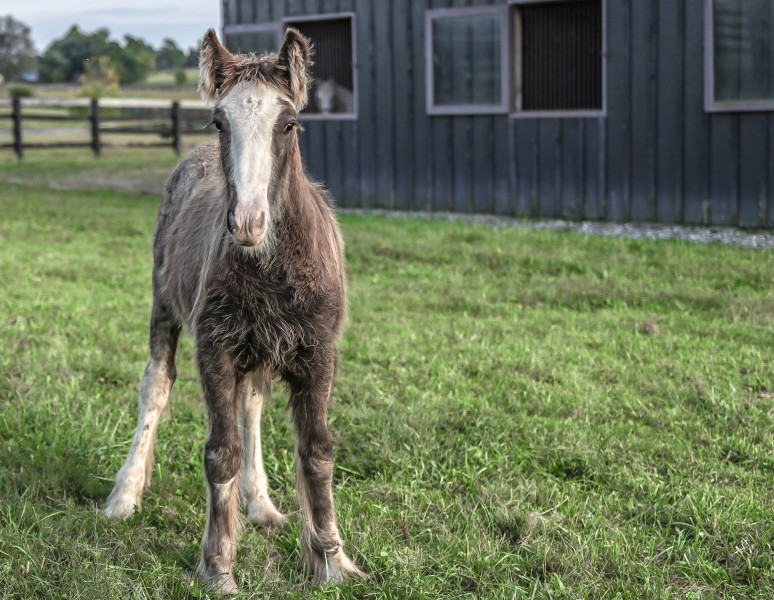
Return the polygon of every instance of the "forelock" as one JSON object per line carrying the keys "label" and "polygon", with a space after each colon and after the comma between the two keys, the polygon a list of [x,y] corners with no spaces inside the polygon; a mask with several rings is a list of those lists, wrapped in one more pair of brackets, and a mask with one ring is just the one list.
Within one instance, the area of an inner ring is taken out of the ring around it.
{"label": "forelock", "polygon": [[243,82],[265,83],[276,88],[282,93],[289,96],[291,92],[285,79],[278,73],[277,64],[278,54],[267,52],[260,55],[254,53],[234,55],[234,60],[227,65],[223,73],[223,82],[220,87],[219,94],[221,98],[239,84]]}

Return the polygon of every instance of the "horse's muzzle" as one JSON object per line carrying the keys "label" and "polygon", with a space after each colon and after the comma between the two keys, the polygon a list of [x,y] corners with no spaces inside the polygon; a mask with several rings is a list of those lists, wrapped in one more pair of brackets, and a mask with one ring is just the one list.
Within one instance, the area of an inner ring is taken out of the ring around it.
{"label": "horse's muzzle", "polygon": [[227,227],[237,244],[246,247],[253,247],[258,245],[264,239],[267,228],[267,212],[264,210],[257,210],[252,207],[244,207],[238,204],[235,210],[229,210],[227,216]]}

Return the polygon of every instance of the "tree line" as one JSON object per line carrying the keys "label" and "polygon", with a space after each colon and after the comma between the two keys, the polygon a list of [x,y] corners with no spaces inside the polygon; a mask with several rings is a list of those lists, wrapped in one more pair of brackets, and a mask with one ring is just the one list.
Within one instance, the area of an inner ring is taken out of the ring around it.
{"label": "tree line", "polygon": [[108,28],[102,28],[90,33],[81,31],[75,24],[60,38],[54,40],[39,57],[36,54],[28,26],[10,16],[0,17],[0,76],[8,82],[37,67],[38,80],[43,83],[73,83],[96,76],[108,77],[125,86],[144,81],[151,72],[158,70],[179,70],[185,67],[198,65],[198,49],[190,48],[186,53],[170,38],[165,38],[159,48],[155,48],[144,40],[138,37],[126,34],[121,42],[111,39]]}

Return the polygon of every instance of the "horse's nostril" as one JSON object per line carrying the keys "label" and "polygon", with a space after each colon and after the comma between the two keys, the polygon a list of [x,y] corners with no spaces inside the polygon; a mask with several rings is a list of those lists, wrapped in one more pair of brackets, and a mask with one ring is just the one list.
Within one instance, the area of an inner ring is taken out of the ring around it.
{"label": "horse's nostril", "polygon": [[227,214],[227,226],[229,233],[233,234],[236,229],[236,222],[234,212],[230,209]]}

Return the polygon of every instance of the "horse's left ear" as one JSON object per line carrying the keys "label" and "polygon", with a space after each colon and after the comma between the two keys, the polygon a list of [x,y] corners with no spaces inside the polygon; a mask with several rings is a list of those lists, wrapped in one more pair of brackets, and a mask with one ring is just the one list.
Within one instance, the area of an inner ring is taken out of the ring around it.
{"label": "horse's left ear", "polygon": [[308,88],[311,83],[310,71],[312,64],[312,46],[310,41],[294,28],[287,28],[285,38],[277,59],[277,68],[280,72],[280,76],[284,78],[287,83],[294,105],[298,111],[302,110],[308,101]]}
{"label": "horse's left ear", "polygon": [[198,90],[203,99],[213,101],[218,98],[220,90],[226,77],[229,67],[233,65],[235,61],[234,55],[221,45],[214,30],[209,28],[203,39],[199,59],[200,76]]}

